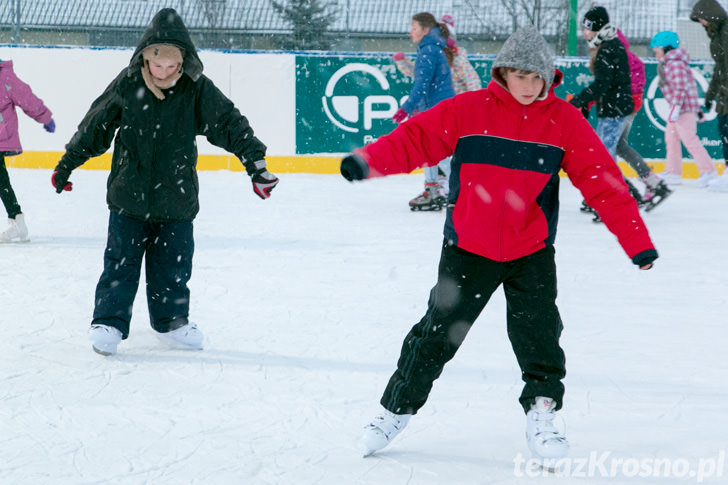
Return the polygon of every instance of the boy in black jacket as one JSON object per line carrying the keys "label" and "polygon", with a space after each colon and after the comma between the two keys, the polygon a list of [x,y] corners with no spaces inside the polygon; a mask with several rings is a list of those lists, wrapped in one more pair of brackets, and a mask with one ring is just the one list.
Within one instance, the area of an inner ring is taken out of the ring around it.
{"label": "boy in black jacket", "polygon": [[142,257],[145,261],[148,306],[152,328],[163,338],[187,348],[202,349],[203,335],[189,319],[189,290],[187,286],[191,273],[194,246],[192,222],[199,210],[196,135],[203,135],[213,144],[233,153],[241,160],[252,180],[255,194],[266,199],[279,180],[265,169],[265,145],[256,138],[247,120],[224,94],[202,73],[203,67],[184,23],[175,10],[166,8],[156,14],[135,51],[129,64],[93,103],[68,145],[52,176],[52,183],[58,193],[71,190],[70,173],[90,158],[104,153],[114,140],[114,151],[107,186],[107,201],[110,211],[107,246],[104,257],[104,269],[96,289],[94,314],[89,333],[94,350],[103,355],[114,354],[121,340],[128,338],[132,304],[138,287]]}

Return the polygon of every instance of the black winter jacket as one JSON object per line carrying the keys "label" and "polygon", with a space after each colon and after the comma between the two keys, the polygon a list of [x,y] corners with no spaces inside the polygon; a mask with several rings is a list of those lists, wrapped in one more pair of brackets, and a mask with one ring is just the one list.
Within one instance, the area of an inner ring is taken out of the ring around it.
{"label": "black winter jacket", "polygon": [[[181,19],[172,9],[164,9],[156,15],[135,52],[130,63],[92,104],[56,168],[58,172],[68,174],[92,157],[102,154],[114,143],[111,171],[107,183],[107,203],[111,210],[137,219],[155,222],[193,220],[199,210],[196,135],[204,135],[211,143],[236,155],[243,162],[249,174],[255,171],[254,162],[264,159],[266,147],[255,136],[247,120],[232,103],[202,72],[202,65]],[[163,91],[165,99],[160,101],[147,87],[141,74],[142,58],[141,53],[147,46],[161,43],[174,44],[185,50],[184,73],[174,87]]]}
{"label": "black winter jacket", "polygon": [[706,104],[716,100],[716,112],[721,115],[728,115],[728,16],[723,8],[714,0],[699,0],[693,8],[690,19],[697,22],[701,19],[708,20],[709,24],[705,28],[710,40],[710,51],[715,64],[709,87],[705,95]]}
{"label": "black winter jacket", "polygon": [[594,82],[573,98],[571,103],[578,108],[586,107],[593,101],[597,103],[597,116],[601,118],[623,117],[633,113],[634,103],[631,92],[631,75],[628,58],[625,48],[620,39],[616,37],[601,43],[594,59]]}

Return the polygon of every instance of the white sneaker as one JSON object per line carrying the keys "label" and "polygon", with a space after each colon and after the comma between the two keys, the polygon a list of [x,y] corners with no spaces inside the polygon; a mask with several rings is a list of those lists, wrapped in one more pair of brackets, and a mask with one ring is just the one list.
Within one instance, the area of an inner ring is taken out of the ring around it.
{"label": "white sneaker", "polygon": [[711,191],[720,192],[728,192],[728,170],[722,176],[716,177],[710,181],[709,180],[709,185],[708,189]]}
{"label": "white sneaker", "polygon": [[554,424],[553,421],[556,416],[554,409],[556,404],[553,399],[539,396],[527,414],[527,421],[526,436],[529,448],[536,457],[545,459],[562,458],[567,455],[569,448],[568,442],[562,431],[558,430]]}
{"label": "white sneaker", "polygon": [[713,171],[708,173],[701,174],[698,179],[698,186],[702,188],[706,188],[710,185],[712,181],[717,180],[718,176],[717,172]]}
{"label": "white sneaker", "polygon": [[682,178],[681,174],[676,174],[668,172],[664,172],[659,174],[658,174],[667,185],[682,185]]}
{"label": "white sneaker", "polygon": [[157,334],[159,338],[173,344],[179,344],[184,348],[199,350],[203,349],[203,343],[204,337],[201,331],[197,328],[196,324],[190,322],[187,324],[169,332]]}
{"label": "white sneaker", "polygon": [[15,219],[8,219],[9,226],[5,231],[0,234],[0,243],[21,242],[29,242],[27,226],[24,221],[24,215],[21,213],[16,216]]}
{"label": "white sneaker", "polygon": [[93,350],[101,355],[108,356],[116,353],[118,344],[122,341],[122,333],[114,327],[98,324],[92,324],[88,332],[89,339],[92,343]]}
{"label": "white sneaker", "polygon": [[373,419],[372,422],[365,426],[362,438],[362,442],[364,449],[364,457],[369,456],[375,452],[387,446],[407,425],[412,415],[410,414],[399,415],[392,413],[385,409],[384,412]]}

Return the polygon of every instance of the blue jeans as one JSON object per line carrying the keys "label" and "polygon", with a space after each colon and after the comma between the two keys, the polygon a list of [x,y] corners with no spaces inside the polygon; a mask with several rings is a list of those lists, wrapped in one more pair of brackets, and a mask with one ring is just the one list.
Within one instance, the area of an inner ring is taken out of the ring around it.
{"label": "blue jeans", "polygon": [[424,167],[425,177],[425,183],[438,183],[438,167],[442,170],[445,175],[449,178],[451,170],[451,156],[438,163],[440,164],[430,167],[426,166]]}
{"label": "blue jeans", "polygon": [[600,118],[596,130],[597,134],[612,157],[616,160],[616,148],[622,132],[625,121],[625,117],[617,117],[613,118]]}

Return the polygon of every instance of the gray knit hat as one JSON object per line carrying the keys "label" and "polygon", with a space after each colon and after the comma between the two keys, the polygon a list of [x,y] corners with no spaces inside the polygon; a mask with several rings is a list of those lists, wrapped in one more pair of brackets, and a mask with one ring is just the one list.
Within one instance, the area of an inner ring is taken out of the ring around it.
{"label": "gray knit hat", "polygon": [[500,73],[500,67],[508,67],[526,71],[537,72],[545,81],[544,94],[548,93],[554,79],[555,70],[551,51],[548,45],[535,26],[531,25],[519,29],[506,40],[492,67],[492,77],[504,86],[506,84]]}

